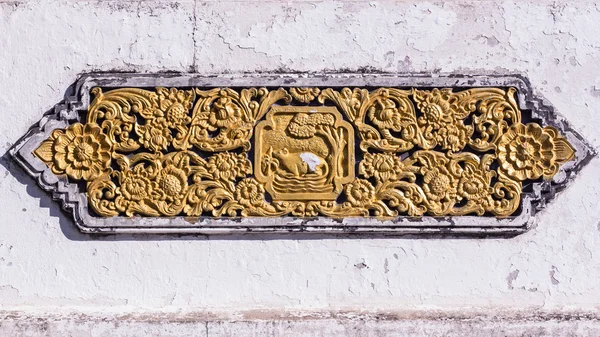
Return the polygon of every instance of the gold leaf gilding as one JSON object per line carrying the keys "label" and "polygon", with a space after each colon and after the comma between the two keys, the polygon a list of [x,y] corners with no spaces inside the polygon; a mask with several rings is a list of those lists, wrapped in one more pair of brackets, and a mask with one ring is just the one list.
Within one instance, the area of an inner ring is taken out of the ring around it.
{"label": "gold leaf gilding", "polygon": [[550,178],[557,173],[560,165],[574,158],[575,150],[554,127],[521,123],[521,113],[514,98],[515,89],[477,88],[455,92],[447,88],[429,90],[385,88],[374,89],[295,88],[270,90],[264,88],[192,90],[159,88],[154,91],[132,88],[116,89],[106,92],[94,87],[95,99],[89,107],[86,124],[76,123],[53,132],[33,153],[57,175],[87,183],[87,195],[91,208],[99,216],[265,216],[378,216],[382,217],[431,215],[438,216],[466,214],[508,216],[518,210],[524,181]]}

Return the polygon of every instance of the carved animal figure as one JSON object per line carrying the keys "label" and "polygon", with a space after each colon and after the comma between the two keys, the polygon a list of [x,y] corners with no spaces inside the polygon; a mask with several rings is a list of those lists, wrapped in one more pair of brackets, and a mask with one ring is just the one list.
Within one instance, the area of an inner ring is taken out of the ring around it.
{"label": "carved animal figure", "polygon": [[327,176],[329,172],[329,168],[327,163],[324,158],[310,152],[292,153],[286,147],[278,151],[273,152],[273,157],[277,158],[279,162],[279,168],[297,177],[304,176],[310,173],[314,173],[318,176]]}

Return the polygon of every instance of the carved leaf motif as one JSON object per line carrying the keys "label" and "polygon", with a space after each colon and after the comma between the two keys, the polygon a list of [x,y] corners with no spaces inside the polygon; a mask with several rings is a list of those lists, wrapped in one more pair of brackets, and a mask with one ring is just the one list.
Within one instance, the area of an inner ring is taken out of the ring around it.
{"label": "carved leaf motif", "polygon": [[[455,92],[450,88],[418,89],[379,88],[371,91],[364,88],[292,88],[288,89],[246,88],[183,89],[158,87],[155,91],[135,88],[123,88],[106,91],[96,87],[85,124],[76,123],[55,131],[32,152],[57,175],[86,183],[88,201],[95,215],[104,217],[119,216],[277,216],[290,215],[306,217],[322,215],[332,217],[362,216],[393,217],[401,215],[415,216],[482,215],[508,216],[518,210],[524,182],[552,178],[563,164],[575,157],[575,149],[554,127],[523,123],[513,88],[476,88]],[[354,133],[360,141],[360,161],[355,162]],[[254,151],[254,164],[248,157]]]}
{"label": "carved leaf motif", "polygon": [[40,145],[34,152],[35,155],[47,164],[48,164],[52,163],[54,155],[53,148],[52,150],[53,140],[44,140]]}

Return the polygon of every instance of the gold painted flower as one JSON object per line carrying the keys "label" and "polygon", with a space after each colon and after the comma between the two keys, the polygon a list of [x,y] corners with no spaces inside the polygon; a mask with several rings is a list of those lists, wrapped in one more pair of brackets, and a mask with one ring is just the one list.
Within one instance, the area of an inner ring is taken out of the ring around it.
{"label": "gold painted flower", "polygon": [[473,128],[470,126],[466,126],[461,122],[454,124],[449,124],[446,126],[441,128],[436,134],[436,140],[443,150],[449,150],[453,152],[458,152],[462,150],[466,145],[469,139],[473,132]]}
{"label": "gold painted flower", "polygon": [[149,176],[149,172],[142,164],[138,164],[131,170],[123,172],[119,188],[116,193],[122,196],[126,201],[141,201],[151,196],[157,186],[156,183],[151,180]]}
{"label": "gold painted flower", "polygon": [[480,201],[488,198],[492,191],[487,178],[472,165],[467,165],[462,172],[458,185],[457,192],[460,196],[469,200]]}
{"label": "gold painted flower", "polygon": [[46,162],[51,162],[51,168],[53,173],[58,174],[66,174],[70,177],[76,179],[82,179],[88,181],[92,180],[108,170],[111,162],[111,151],[112,145],[108,136],[104,134],[99,126],[94,123],[88,123],[85,126],[79,123],[75,123],[63,131],[54,132],[51,139],[42,144],[35,152],[36,155]]}
{"label": "gold painted flower", "polygon": [[174,165],[168,165],[159,172],[157,179],[157,183],[160,191],[164,193],[166,200],[170,201],[174,201],[181,200],[185,195],[187,191],[188,185],[188,177],[186,173],[183,169],[179,168]]}
{"label": "gold painted flower", "polygon": [[154,152],[159,152],[162,150],[166,150],[173,138],[166,119],[162,117],[147,121],[147,124],[141,125],[136,125],[136,132],[139,137],[139,141],[148,149]]}
{"label": "gold painted flower", "polygon": [[388,129],[399,130],[401,126],[401,114],[396,106],[396,103],[390,99],[384,99],[378,98],[372,106],[368,110],[368,115],[369,117],[375,125],[382,129]]}
{"label": "gold painted flower", "polygon": [[174,127],[187,124],[191,121],[191,118],[187,115],[187,111],[181,103],[175,103],[168,108],[167,113],[167,122],[170,127]]}
{"label": "gold painted flower", "polygon": [[207,170],[213,177],[213,179],[218,180],[232,181],[239,177],[244,177],[252,172],[250,162],[244,154],[236,154],[229,152],[221,152],[214,155],[209,158],[206,165]]}
{"label": "gold painted flower", "polygon": [[418,119],[419,125],[433,128],[434,129],[439,129],[445,124],[451,121],[453,112],[453,106],[450,102],[451,94],[451,89],[444,89],[440,90],[436,88],[431,91],[425,91],[415,90],[413,96],[422,115]]}
{"label": "gold painted flower", "polygon": [[439,167],[434,167],[426,172],[423,179],[424,183],[423,186],[423,190],[430,201],[447,201],[453,199],[456,194],[456,182],[454,177],[449,173],[445,167],[441,166]]}
{"label": "gold painted flower", "polygon": [[210,111],[208,121],[211,126],[218,128],[228,127],[240,121],[242,114],[242,110],[240,106],[232,101],[232,99],[226,96],[222,96],[214,102],[212,107]]}
{"label": "gold painted flower", "polygon": [[168,89],[164,88],[157,88],[159,100],[159,105],[162,112],[163,110],[169,127],[174,128],[181,125],[185,125],[190,123],[191,119],[188,114],[190,109],[191,109],[195,98],[195,94],[193,90],[183,91],[185,90],[179,90],[175,88]]}
{"label": "gold painted flower", "polygon": [[391,154],[383,153],[375,153],[377,154],[366,153],[359,165],[359,174],[363,175],[368,178],[373,177],[380,181],[394,181],[399,179],[406,174],[403,174],[404,168],[400,157]]}
{"label": "gold painted flower", "polygon": [[302,88],[290,88],[290,93],[293,98],[300,102],[304,103],[308,103],[315,99],[315,97],[319,94],[320,90],[318,88],[314,87],[304,87]]}
{"label": "gold painted flower", "polygon": [[563,163],[570,160],[574,157],[574,150],[570,144],[562,137],[560,137],[556,129],[549,127],[543,128],[533,122],[527,125],[521,124],[513,125],[499,140],[496,153],[502,170],[509,176],[519,180],[532,179],[537,179],[542,176],[549,177],[555,174],[558,170],[558,166]]}
{"label": "gold painted flower", "polygon": [[358,207],[362,207],[366,206],[370,204],[374,201],[375,196],[375,192],[373,187],[370,182],[364,179],[356,179],[350,183],[345,186],[345,191],[346,197],[349,203],[353,206]]}
{"label": "gold painted flower", "polygon": [[264,187],[253,178],[246,178],[239,182],[236,187],[235,194],[235,199],[242,205],[249,207],[260,207],[265,205],[265,201],[264,197],[265,191]]}

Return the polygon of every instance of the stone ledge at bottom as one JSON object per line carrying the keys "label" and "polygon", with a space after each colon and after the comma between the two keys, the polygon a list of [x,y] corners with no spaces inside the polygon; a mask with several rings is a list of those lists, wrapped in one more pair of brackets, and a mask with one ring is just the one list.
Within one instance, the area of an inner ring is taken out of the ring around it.
{"label": "stone ledge at bottom", "polygon": [[353,312],[293,311],[295,312],[257,310],[244,312],[219,313],[195,312],[146,313],[139,311],[128,313],[74,312],[0,311],[0,337],[65,337],[204,337],[225,336],[246,337],[255,336],[286,337],[345,336],[349,337],[448,336],[468,337],[473,336],[499,337],[504,336],[600,336],[600,312],[542,312],[521,310],[507,311],[451,311],[385,312]]}

